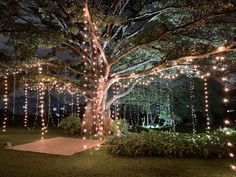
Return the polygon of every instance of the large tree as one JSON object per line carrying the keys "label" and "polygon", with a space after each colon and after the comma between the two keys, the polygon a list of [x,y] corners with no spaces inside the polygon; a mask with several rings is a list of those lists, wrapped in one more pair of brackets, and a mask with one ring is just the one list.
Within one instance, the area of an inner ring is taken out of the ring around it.
{"label": "large tree", "polygon": [[[14,60],[21,61],[40,60],[41,63],[51,67],[51,74],[55,75],[55,69],[60,70],[64,65],[71,74],[67,75],[66,79],[76,84],[77,89],[86,97],[87,103],[83,124],[85,132],[89,131],[94,132],[107,133],[110,119],[110,107],[113,102],[129,93],[141,78],[180,64],[191,64],[195,60],[206,59],[217,54],[233,51],[235,31],[235,0],[203,0],[199,1],[189,0],[139,0],[135,1],[127,0],[116,0],[112,1],[104,0],[53,0],[49,1],[41,0],[9,0],[0,4],[1,11],[0,18],[0,32],[8,38],[8,43],[14,50]],[[126,79],[132,79],[132,83],[124,92],[117,95],[108,94],[111,86]],[[50,49],[46,58],[38,55],[39,48],[46,48]],[[57,51],[63,51],[70,60],[61,59]],[[64,74],[59,71],[59,79]],[[48,60],[49,56],[55,60]]]}

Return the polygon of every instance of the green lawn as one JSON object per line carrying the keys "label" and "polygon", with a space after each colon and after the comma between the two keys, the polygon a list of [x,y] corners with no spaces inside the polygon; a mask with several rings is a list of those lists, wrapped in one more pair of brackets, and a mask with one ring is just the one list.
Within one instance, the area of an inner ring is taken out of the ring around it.
{"label": "green lawn", "polygon": [[[230,160],[212,160],[190,159],[174,159],[150,157],[135,158],[127,157],[119,157],[108,154],[105,148],[97,151],[94,150],[81,153],[68,157],[52,155],[48,155],[35,153],[6,150],[2,147],[4,142],[8,141],[14,144],[20,144],[20,143],[33,141],[39,139],[39,132],[31,132],[21,129],[14,128],[9,130],[5,135],[0,134],[0,177],[94,177],[92,176],[101,177],[236,177],[236,172],[234,172],[229,168]],[[49,131],[48,137],[61,136],[63,132],[56,130]]]}

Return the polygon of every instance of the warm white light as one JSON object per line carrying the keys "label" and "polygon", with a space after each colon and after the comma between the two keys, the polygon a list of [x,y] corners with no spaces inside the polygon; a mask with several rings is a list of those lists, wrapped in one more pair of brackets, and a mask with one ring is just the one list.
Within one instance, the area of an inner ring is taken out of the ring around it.
{"label": "warm white light", "polygon": [[225,98],[223,100],[224,104],[225,103],[229,102],[229,100]]}
{"label": "warm white light", "polygon": [[224,57],[219,58],[222,60],[223,60],[226,58]]}
{"label": "warm white light", "polygon": [[236,166],[234,165],[232,165],[230,166],[232,170],[236,170]]}
{"label": "warm white light", "polygon": [[229,88],[225,88],[224,91],[227,92],[229,91]]}
{"label": "warm white light", "polygon": [[232,147],[234,145],[230,142],[229,142],[226,144],[230,147]]}
{"label": "warm white light", "polygon": [[219,51],[224,51],[225,49],[225,47],[223,46],[221,46],[219,47],[218,48]]}
{"label": "warm white light", "polygon": [[230,123],[230,121],[228,120],[224,120],[224,124],[227,125],[231,124]]}
{"label": "warm white light", "polygon": [[25,109],[24,114],[24,127],[27,127],[28,115],[28,84],[25,84],[25,90],[24,95],[25,93],[24,97],[25,95],[25,100],[24,111]]}
{"label": "warm white light", "polygon": [[232,132],[228,131],[227,130],[226,135],[231,135],[231,133]]}
{"label": "warm white light", "polygon": [[228,80],[224,77],[222,77],[222,81],[225,81]]}

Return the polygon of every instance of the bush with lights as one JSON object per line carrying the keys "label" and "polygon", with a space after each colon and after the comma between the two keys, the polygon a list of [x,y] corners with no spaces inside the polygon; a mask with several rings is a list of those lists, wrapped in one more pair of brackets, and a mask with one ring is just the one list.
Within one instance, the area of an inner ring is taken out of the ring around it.
{"label": "bush with lights", "polygon": [[125,119],[115,119],[117,120],[112,120],[110,124],[111,135],[112,134],[118,136],[123,136],[128,134],[129,133],[128,131],[129,125]]}
{"label": "bush with lights", "polygon": [[195,135],[189,134],[180,133],[164,132],[159,132],[153,131],[138,133],[140,134],[134,133],[124,137],[119,138],[115,137],[108,140],[109,148],[108,146],[108,151],[113,154],[119,155],[132,156],[152,156],[169,157],[192,158],[220,158],[227,157],[230,152],[233,148],[227,145],[227,136],[222,130],[218,130],[211,133],[203,133]]}
{"label": "bush with lights", "polygon": [[81,122],[80,118],[79,118],[75,115],[71,114],[71,115],[67,117],[62,120],[59,126],[60,127],[64,129],[66,133],[73,134],[78,134],[80,131],[81,126]]}

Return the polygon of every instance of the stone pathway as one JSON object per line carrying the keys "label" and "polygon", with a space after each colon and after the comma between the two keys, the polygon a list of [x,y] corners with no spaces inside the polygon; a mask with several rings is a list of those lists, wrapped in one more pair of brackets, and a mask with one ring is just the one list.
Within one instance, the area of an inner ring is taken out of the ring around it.
{"label": "stone pathway", "polygon": [[93,148],[103,143],[103,141],[97,140],[86,140],[74,138],[56,137],[57,138],[53,138],[41,140],[30,143],[19,145],[13,146],[6,149],[11,149],[15,150],[24,151],[36,152],[40,153],[53,154],[60,155],[69,156],[74,154],[80,152],[87,150],[90,148]]}

